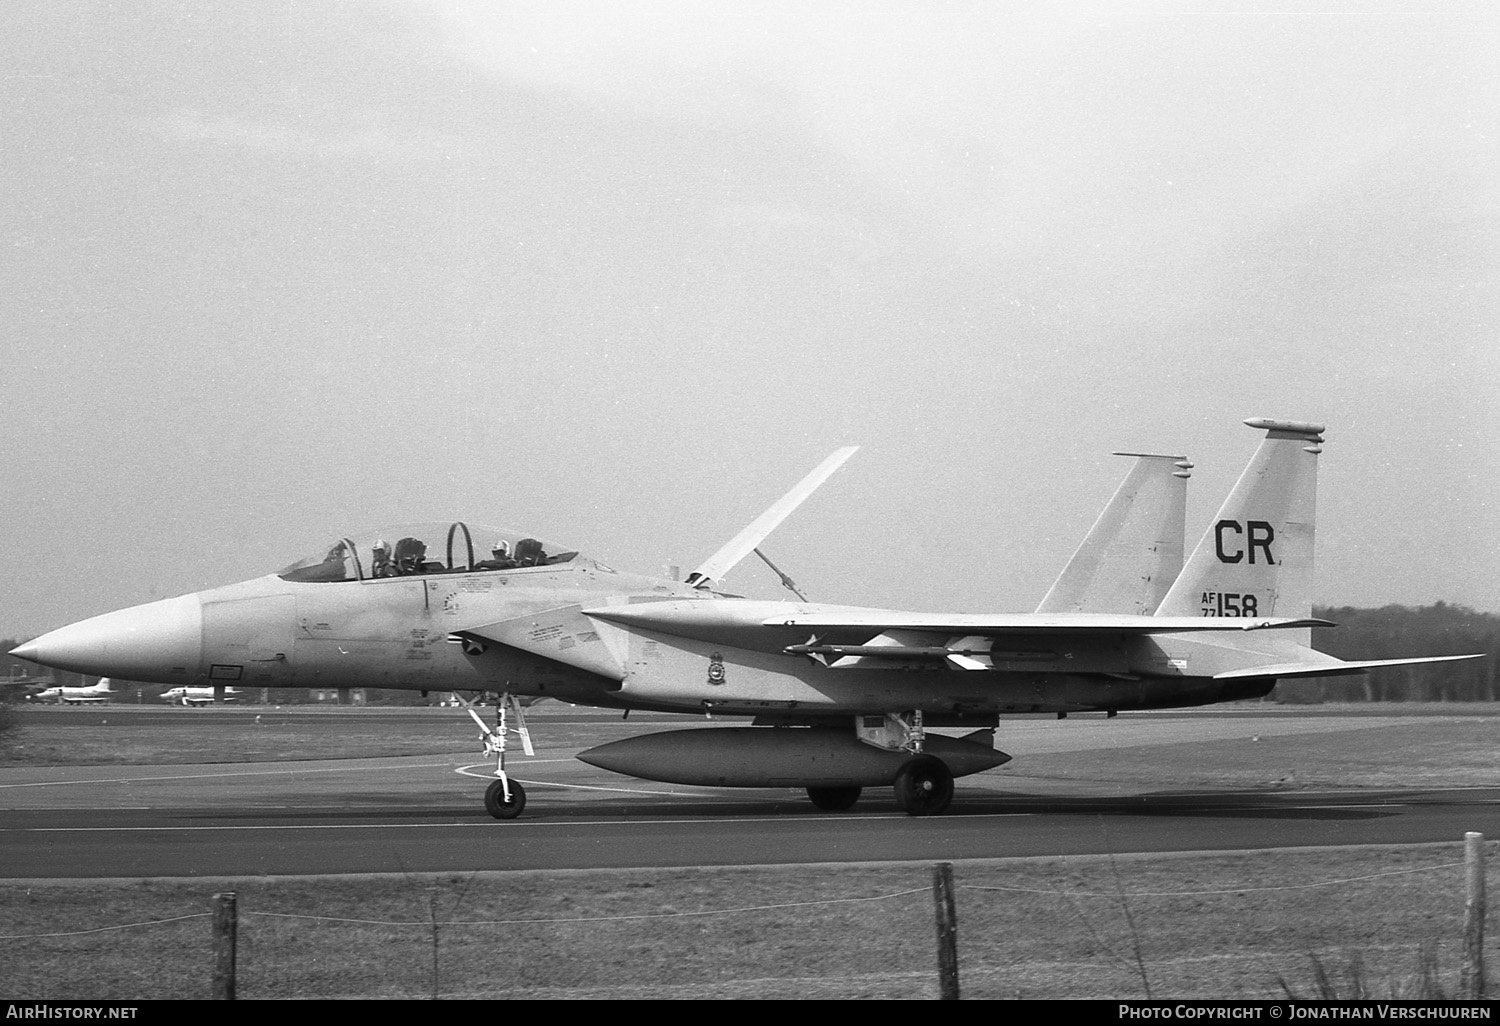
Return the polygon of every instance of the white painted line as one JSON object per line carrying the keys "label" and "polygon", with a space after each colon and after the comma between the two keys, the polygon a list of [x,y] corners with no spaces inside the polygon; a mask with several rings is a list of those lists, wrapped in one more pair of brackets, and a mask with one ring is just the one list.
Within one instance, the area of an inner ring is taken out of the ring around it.
{"label": "white painted line", "polygon": [[[295,763],[279,765],[275,768],[256,770],[233,770],[188,774],[167,774],[151,776],[135,776],[7,783],[0,783],[0,790],[25,788],[93,784],[147,783],[158,781],[172,781],[324,773],[367,773],[399,770],[449,768],[450,762],[406,764],[388,767],[361,765],[313,766]],[[540,760],[526,759],[524,765],[531,766],[543,763],[571,763],[572,759],[558,759]]]}
{"label": "white painted line", "polygon": [[[155,826],[125,827],[72,827],[0,828],[2,834],[158,832],[214,832],[344,830],[387,830],[391,829],[422,830],[436,828],[460,828],[497,830],[551,827],[623,827],[681,825],[703,825],[703,819],[661,819],[633,816],[629,819],[582,821],[557,821],[511,820],[506,827],[490,821],[471,822],[467,821],[422,824],[400,823],[332,824]],[[887,813],[842,814],[831,816],[807,816],[794,819],[783,816],[735,818],[733,824],[776,823],[784,824],[829,822],[838,823],[895,820],[917,823],[938,823],[941,817],[915,818],[894,810]],[[1026,818],[1035,814],[1027,812],[963,815],[962,820]]]}
{"label": "white painted line", "polygon": [[[656,795],[674,797],[691,796],[690,792],[667,792],[624,787],[611,787],[538,781],[514,778],[526,786],[548,787],[592,791],[600,791],[631,794]],[[493,771],[485,763],[485,773],[473,772],[477,766],[458,767],[454,772],[476,779],[496,779]]]}

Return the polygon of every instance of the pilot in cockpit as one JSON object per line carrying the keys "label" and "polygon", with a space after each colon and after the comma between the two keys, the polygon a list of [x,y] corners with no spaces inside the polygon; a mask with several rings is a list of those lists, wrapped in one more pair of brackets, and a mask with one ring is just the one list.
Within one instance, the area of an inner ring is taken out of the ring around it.
{"label": "pilot in cockpit", "polygon": [[425,572],[425,564],[426,544],[417,538],[407,537],[398,540],[395,547],[394,558],[397,574],[401,576],[420,574]]}
{"label": "pilot in cockpit", "polygon": [[517,542],[513,558],[519,566],[525,567],[542,565],[547,557],[542,544],[539,540],[532,538],[525,538]]}
{"label": "pilot in cockpit", "polygon": [[383,538],[376,541],[372,549],[372,576],[378,578],[392,577],[396,575],[396,570],[392,559],[390,546]]}
{"label": "pilot in cockpit", "polygon": [[501,539],[496,541],[491,551],[491,558],[477,564],[475,568],[487,570],[516,568],[517,564],[510,554],[508,543]]}

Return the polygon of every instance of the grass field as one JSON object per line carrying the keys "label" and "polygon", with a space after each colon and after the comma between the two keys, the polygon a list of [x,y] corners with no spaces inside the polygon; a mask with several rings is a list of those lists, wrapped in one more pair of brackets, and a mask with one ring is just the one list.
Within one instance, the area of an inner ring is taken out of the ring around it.
{"label": "grass field", "polygon": [[[245,998],[501,997],[924,998],[937,996],[931,872],[927,865],[860,865],[762,869],[559,872],[332,879],[262,879],[0,886],[0,998],[206,998],[211,980],[209,904],[215,890],[236,890],[239,910],[238,994]],[[1377,997],[1413,994],[1425,958],[1437,964],[1439,985],[1456,994],[1462,908],[1461,844],[1393,849],[1345,849],[1206,855],[982,861],[956,865],[961,985],[968,998],[1284,998],[1283,982],[1312,995],[1315,959],[1346,973],[1360,968]],[[58,934],[153,921],[165,922],[98,933]]]}
{"label": "grass field", "polygon": [[[260,762],[477,752],[479,732],[463,709],[356,708],[329,706],[233,706],[221,709],[117,705],[113,706],[22,708],[15,712],[15,729],[0,740],[0,766],[97,765],[172,765],[233,762]],[[635,714],[626,722],[619,715],[543,702],[528,714],[551,747],[579,748],[636,733],[702,722],[694,717]]]}
{"label": "grass field", "polygon": [[[0,998],[199,998],[210,993],[209,901],[216,890],[236,890],[240,912],[239,993],[244,998],[345,997],[694,997],[925,998],[937,993],[930,864],[859,864],[724,870],[589,871],[357,878],[0,883]],[[1431,965],[1437,986],[1455,994],[1463,907],[1461,837],[1450,845],[1201,854],[967,861],[957,865],[961,986],[968,998],[1262,998],[1315,993],[1318,963],[1347,991],[1363,984],[1374,996],[1411,996]],[[1374,729],[1036,754],[1016,766],[1017,780],[1076,787],[1123,780],[1151,786],[1379,787],[1492,783],[1500,720],[1486,709],[1438,707]],[[467,733],[441,714],[384,714],[282,723],[244,709],[229,716],[183,714],[166,728],[138,729],[107,710],[81,710],[81,715],[24,719],[8,758],[46,753],[60,763],[79,748],[124,761],[156,762],[167,749],[188,761],[469,751]],[[638,731],[646,725],[580,718],[561,710],[533,717],[555,745],[579,746]],[[1494,812],[1476,808],[1476,830]]]}

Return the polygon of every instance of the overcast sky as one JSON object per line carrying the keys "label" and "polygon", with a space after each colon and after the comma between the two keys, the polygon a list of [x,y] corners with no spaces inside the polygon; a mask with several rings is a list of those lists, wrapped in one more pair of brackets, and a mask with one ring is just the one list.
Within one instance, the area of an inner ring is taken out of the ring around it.
{"label": "overcast sky", "polygon": [[[1456,602],[1500,612],[1500,345],[1499,19],[1481,4],[1464,13],[1213,13],[1225,4],[345,2],[117,4],[16,0],[0,7],[3,73],[0,302],[6,537],[0,636],[23,637],[111,609],[268,573],[343,535],[392,521],[453,518],[517,527],[629,570],[692,569],[837,446],[864,448],[763,547],[815,600],[960,612],[1031,610],[1128,469],[1111,449],[1181,452],[1191,457],[1190,546],[1258,443],[1250,415],[1326,422],[1319,497],[1317,601],[1336,604]],[[764,567],[742,563],[725,586],[760,597],[784,595]]]}

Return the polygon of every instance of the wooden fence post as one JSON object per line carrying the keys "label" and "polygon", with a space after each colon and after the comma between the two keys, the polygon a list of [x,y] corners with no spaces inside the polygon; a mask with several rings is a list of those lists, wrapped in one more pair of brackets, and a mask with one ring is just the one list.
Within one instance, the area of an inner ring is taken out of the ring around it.
{"label": "wooden fence post", "polygon": [[213,895],[213,971],[212,998],[218,1000],[234,1000],[236,985],[237,903],[236,892],[220,892]]}
{"label": "wooden fence post", "polygon": [[959,1000],[958,964],[956,938],[957,931],[956,914],[951,863],[934,864],[933,875],[938,951],[940,998],[944,1000]]}
{"label": "wooden fence post", "polygon": [[1485,970],[1483,957],[1484,923],[1486,910],[1485,883],[1484,836],[1477,832],[1468,832],[1465,836],[1465,864],[1466,894],[1461,992],[1463,997],[1472,1000],[1483,1000],[1486,992]]}

